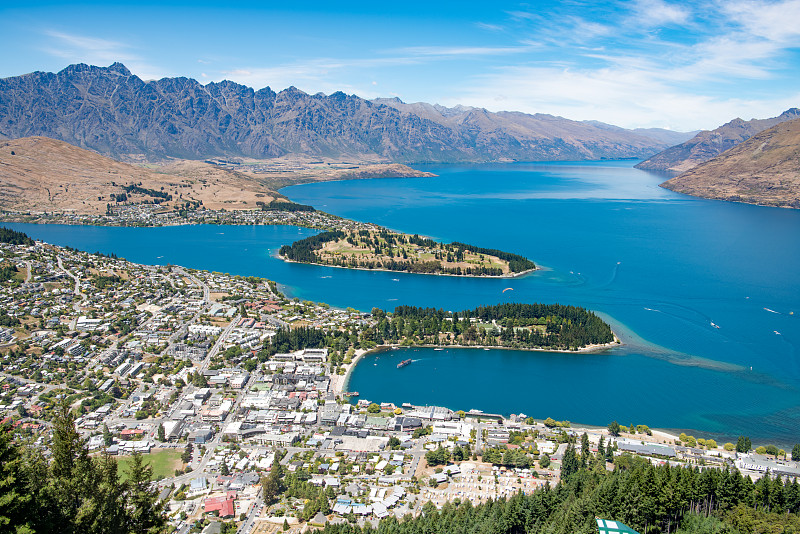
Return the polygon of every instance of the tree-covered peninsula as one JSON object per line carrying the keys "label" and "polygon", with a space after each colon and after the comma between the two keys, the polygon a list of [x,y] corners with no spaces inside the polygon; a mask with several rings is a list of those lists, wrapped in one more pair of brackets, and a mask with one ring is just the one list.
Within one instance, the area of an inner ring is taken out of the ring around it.
{"label": "tree-covered peninsula", "polygon": [[440,243],[424,237],[399,233],[369,224],[367,228],[339,230],[324,232],[281,247],[280,256],[291,261],[349,268],[376,269],[417,273],[496,277],[517,275],[535,269],[535,263],[517,254],[479,247],[458,242]]}
{"label": "tree-covered peninsula", "polygon": [[372,311],[377,320],[376,326],[365,330],[363,337],[378,344],[402,343],[407,344],[475,346],[492,346],[522,349],[559,350],[577,350],[589,346],[613,343],[615,338],[610,326],[590,311],[579,307],[554,304],[518,304],[508,303],[491,306],[484,306],[460,312],[450,312],[440,309],[399,306],[390,315],[377,308]]}

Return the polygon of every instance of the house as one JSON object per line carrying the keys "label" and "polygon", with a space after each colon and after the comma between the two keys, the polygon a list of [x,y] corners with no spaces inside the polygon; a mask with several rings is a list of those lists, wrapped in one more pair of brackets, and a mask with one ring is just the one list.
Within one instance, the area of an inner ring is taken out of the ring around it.
{"label": "house", "polygon": [[204,512],[207,513],[217,511],[220,518],[233,517],[235,514],[235,507],[236,491],[229,491],[224,495],[205,499],[204,504]]}

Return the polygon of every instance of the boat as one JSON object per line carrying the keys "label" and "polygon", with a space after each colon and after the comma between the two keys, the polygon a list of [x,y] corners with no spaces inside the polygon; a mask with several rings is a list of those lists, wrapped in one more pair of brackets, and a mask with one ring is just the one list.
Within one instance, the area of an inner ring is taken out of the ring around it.
{"label": "boat", "polygon": [[410,364],[413,361],[410,359],[405,359],[407,360],[402,360],[401,362],[397,364],[397,368],[401,368],[406,366]]}
{"label": "boat", "polygon": [[352,392],[344,392],[344,396],[351,397],[359,397],[360,395],[358,391],[354,391]]}
{"label": "boat", "polygon": [[443,348],[435,348],[434,351],[442,351],[445,349]]}

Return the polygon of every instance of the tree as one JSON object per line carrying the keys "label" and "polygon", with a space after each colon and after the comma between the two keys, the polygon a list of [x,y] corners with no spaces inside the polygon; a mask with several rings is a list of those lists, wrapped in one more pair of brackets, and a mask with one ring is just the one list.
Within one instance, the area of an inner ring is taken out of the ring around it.
{"label": "tree", "polygon": [[792,461],[800,461],[800,444],[795,444],[793,448],[792,449],[791,455]]}
{"label": "tree", "polygon": [[129,487],[129,502],[130,506],[129,531],[138,533],[157,534],[166,524],[166,517],[164,513],[166,502],[158,500],[158,492],[156,487],[151,486],[152,474],[151,465],[145,464],[141,453],[134,453],[127,474],[127,483]]}
{"label": "tree", "polygon": [[549,455],[547,453],[543,453],[540,457],[539,462],[541,468],[545,469],[549,467],[551,462]]}
{"label": "tree", "polygon": [[587,433],[583,433],[581,437],[581,462],[582,466],[586,466],[589,458],[590,452],[590,446],[588,437]]}
{"label": "tree", "polygon": [[760,446],[755,449],[756,454],[763,455],[767,453],[766,447],[762,446]]}
{"label": "tree", "polygon": [[229,474],[229,469],[226,461],[224,460],[221,462],[220,473],[223,476],[228,476]]}
{"label": "tree", "polygon": [[23,466],[24,460],[18,448],[11,443],[11,432],[6,428],[0,425],[0,531],[6,532],[8,528],[12,532],[31,532],[29,517],[30,506],[33,496],[29,493],[24,475]]}
{"label": "tree", "polygon": [[577,457],[574,446],[569,443],[565,452],[562,460],[561,475],[561,479],[566,481],[569,477],[577,472],[580,466],[580,461]]}
{"label": "tree", "polygon": [[368,407],[367,409],[368,413],[379,413],[381,410],[379,405],[375,403],[371,403]]}
{"label": "tree", "polygon": [[440,446],[440,447],[433,451],[430,451],[425,454],[425,459],[429,466],[446,465],[450,458],[450,451]]}
{"label": "tree", "polygon": [[181,456],[181,461],[186,464],[190,463],[192,454],[192,444],[188,442]]}
{"label": "tree", "polygon": [[557,423],[553,418],[549,417],[548,418],[544,420],[543,424],[548,428],[552,428],[557,426]]}
{"label": "tree", "polygon": [[752,444],[750,438],[746,436],[739,436],[736,446],[736,451],[740,453],[744,453],[749,452],[752,448]]}
{"label": "tree", "polygon": [[65,400],[59,406],[53,423],[52,456],[49,471],[50,480],[46,492],[46,498],[53,505],[43,522],[62,527],[66,533],[78,532],[76,523],[79,522],[78,513],[84,500],[94,493],[94,481],[92,475],[92,464],[83,440],[75,428],[75,417]]}
{"label": "tree", "polygon": [[613,436],[619,436],[620,434],[620,425],[616,422],[618,421],[613,421],[608,425],[608,429],[609,433]]}
{"label": "tree", "polygon": [[157,439],[161,442],[165,442],[166,440],[165,431],[164,427],[162,423],[160,423],[157,429]]}
{"label": "tree", "polygon": [[266,477],[262,478],[263,497],[266,504],[271,504],[277,501],[278,497],[284,489],[281,479],[282,473],[282,468],[280,465],[280,456],[276,454],[276,455],[269,473]]}
{"label": "tree", "polygon": [[107,424],[104,423],[103,428],[103,435],[104,445],[107,447],[112,445],[113,441],[113,437],[107,425]]}

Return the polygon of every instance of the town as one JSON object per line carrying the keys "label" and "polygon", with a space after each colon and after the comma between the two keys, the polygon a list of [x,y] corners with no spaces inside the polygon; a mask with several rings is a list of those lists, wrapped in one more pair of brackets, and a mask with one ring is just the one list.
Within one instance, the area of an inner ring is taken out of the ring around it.
{"label": "town", "polygon": [[[91,454],[115,456],[123,468],[135,453],[149,463],[174,532],[301,532],[333,522],[375,523],[383,518],[417,516],[427,507],[467,501],[477,504],[558,484],[577,459],[595,469],[608,470],[639,457],[656,465],[695,466],[700,469],[738,469],[755,480],[766,474],[795,479],[800,473],[800,445],[788,453],[770,444],[754,448],[748,437],[735,444],[656,431],[644,425],[588,427],[520,414],[502,415],[442,406],[397,405],[347,392],[348,376],[360,357],[379,346],[373,336],[380,314],[284,297],[274,281],[170,266],[149,266],[24,239],[20,235],[0,247],[0,420],[46,452],[57,406],[65,401],[78,415],[76,426]],[[315,212],[294,212],[293,217],[313,217]],[[403,343],[425,343],[426,339],[404,339]]]}

